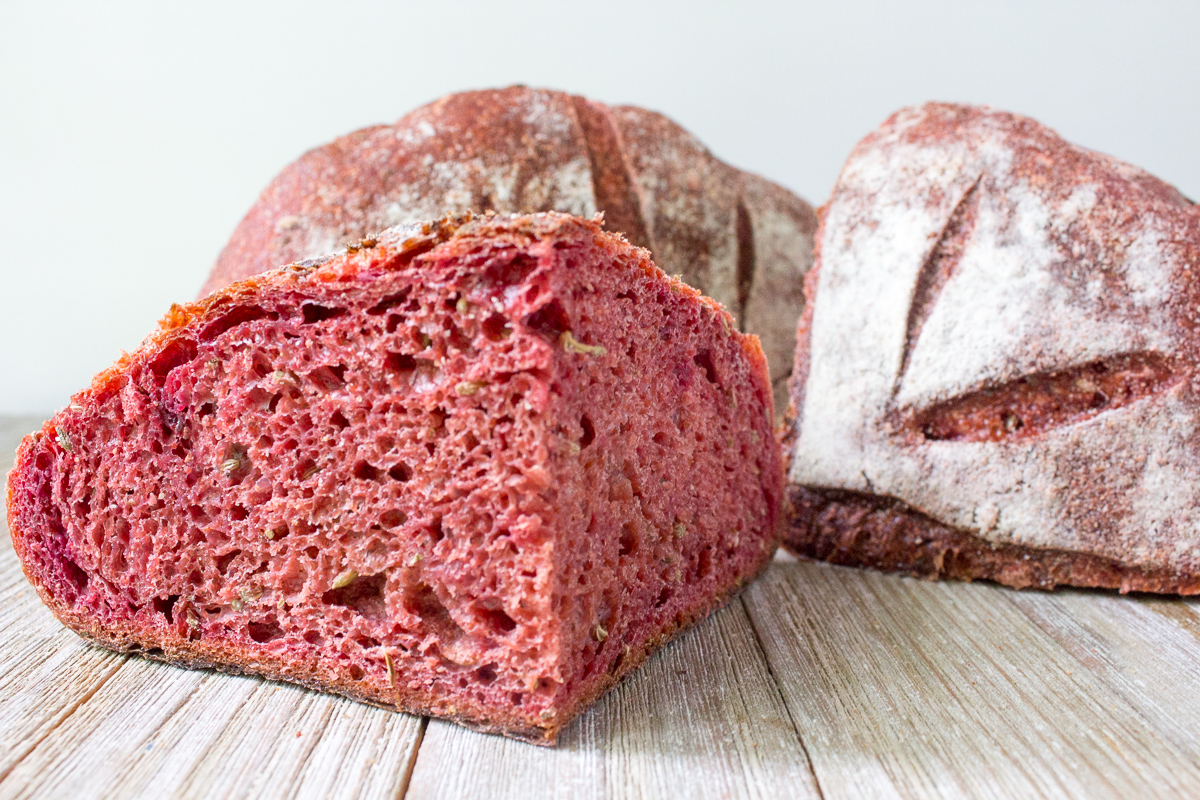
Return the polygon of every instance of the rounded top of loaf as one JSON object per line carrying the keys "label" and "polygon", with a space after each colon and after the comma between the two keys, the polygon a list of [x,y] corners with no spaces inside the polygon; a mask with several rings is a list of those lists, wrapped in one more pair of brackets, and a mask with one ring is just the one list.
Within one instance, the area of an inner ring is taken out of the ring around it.
{"label": "rounded top of loaf", "polygon": [[1200,571],[1200,482],[1200,339],[1196,335],[1200,299],[1200,212],[1170,184],[1118,159],[1075,145],[1033,119],[984,107],[931,103],[899,111],[855,147],[824,210],[792,390],[794,404],[790,480],[797,486],[891,498],[942,524],[998,544],[1098,555],[1137,568]]}
{"label": "rounded top of loaf", "polygon": [[277,175],[243,219],[215,264],[201,294],[280,265],[315,257],[394,225],[466,212],[529,213],[554,210],[586,217],[602,211],[606,230],[621,232],[632,243],[650,250],[657,265],[726,306],[744,330],[760,335],[769,357],[779,402],[790,370],[796,320],[803,306],[802,279],[811,264],[816,217],[808,203],[777,185],[719,161],[689,132],[661,114],[632,106],[610,106],[560,91],[514,86],[452,94],[411,112],[393,124],[365,128],[311,150]]}

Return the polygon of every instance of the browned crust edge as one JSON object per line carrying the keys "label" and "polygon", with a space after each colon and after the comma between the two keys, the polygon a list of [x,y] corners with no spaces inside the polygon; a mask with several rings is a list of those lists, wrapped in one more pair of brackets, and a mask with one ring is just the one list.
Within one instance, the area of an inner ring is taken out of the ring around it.
{"label": "browned crust edge", "polygon": [[838,490],[817,490],[791,484],[787,488],[791,523],[784,547],[795,556],[848,566],[865,567],[935,579],[990,580],[1009,587],[1052,590],[1061,585],[1089,588],[1118,589],[1121,593],[1138,592],[1187,595],[1200,594],[1200,576],[1160,568],[1143,569],[1130,567],[1110,558],[1065,550],[991,543],[970,532],[946,526],[895,498]]}

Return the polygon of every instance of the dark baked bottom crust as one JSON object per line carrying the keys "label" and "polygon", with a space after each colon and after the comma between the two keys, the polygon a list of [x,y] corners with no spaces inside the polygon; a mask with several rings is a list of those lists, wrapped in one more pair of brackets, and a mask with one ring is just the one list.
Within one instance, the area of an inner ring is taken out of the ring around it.
{"label": "dark baked bottom crust", "polygon": [[62,623],[90,642],[121,653],[135,654],[166,663],[189,668],[210,669],[229,674],[258,676],[344,696],[376,707],[449,720],[476,731],[498,734],[542,746],[553,746],[561,730],[601,696],[635,670],[655,651],[668,643],[691,625],[724,606],[769,566],[768,557],[755,573],[737,582],[689,616],[678,615],[655,636],[639,645],[631,645],[628,652],[591,692],[541,725],[531,724],[529,719],[516,714],[506,715],[486,706],[473,704],[469,708],[451,710],[437,704],[438,696],[432,692],[417,692],[396,686],[391,697],[369,691],[365,685],[350,681],[326,681],[303,665],[289,664],[268,654],[251,662],[235,647],[220,642],[186,640],[152,631],[134,630],[121,626],[107,629],[62,607],[35,582],[40,597]]}
{"label": "dark baked bottom crust", "polygon": [[787,488],[791,520],[784,547],[796,556],[850,566],[860,566],[927,577],[966,580],[985,579],[1016,588],[1053,589],[1060,585],[1186,595],[1200,594],[1200,576],[1178,574],[1164,569],[1134,569],[1112,559],[1084,553],[990,543],[969,532],[949,527],[893,498],[838,490],[815,490],[791,484]]}

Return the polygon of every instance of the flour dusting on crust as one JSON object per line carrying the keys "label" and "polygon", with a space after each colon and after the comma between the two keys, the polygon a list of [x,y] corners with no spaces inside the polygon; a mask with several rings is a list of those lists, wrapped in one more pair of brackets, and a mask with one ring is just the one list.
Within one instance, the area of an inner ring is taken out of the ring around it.
{"label": "flour dusting on crust", "polygon": [[[789,479],[796,486],[819,491],[850,491],[899,500],[914,511],[990,543],[1098,555],[1138,569],[1200,570],[1200,407],[1197,395],[1197,283],[1192,271],[1200,267],[1200,215],[1177,191],[1127,163],[1071,145],[1031,119],[982,108],[932,104],[900,112],[856,148],[839,179],[824,215],[806,383],[792,395],[801,398]],[[1169,379],[1126,403],[1102,394],[1068,421],[1036,429],[1038,409],[1005,411],[1005,435],[982,441],[937,440],[915,421],[965,398],[1019,398],[1058,376],[1117,370],[1132,357],[1169,365]]]}

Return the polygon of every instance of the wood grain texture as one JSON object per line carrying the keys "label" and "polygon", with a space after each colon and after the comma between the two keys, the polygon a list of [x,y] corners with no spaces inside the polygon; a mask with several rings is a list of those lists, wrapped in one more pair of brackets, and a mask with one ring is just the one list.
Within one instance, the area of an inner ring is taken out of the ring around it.
{"label": "wood grain texture", "polygon": [[84,702],[121,667],[125,657],[87,646],[73,633],[64,628],[42,605],[21,572],[11,546],[0,546],[0,780],[41,741]]}
{"label": "wood grain texture", "polygon": [[[1200,793],[1200,771],[1188,749],[1148,723],[1133,703],[1025,615],[1013,600],[1035,596],[983,584],[935,583],[803,562],[777,566],[746,594],[746,604],[804,742],[825,797],[1180,797]],[[1186,643],[1195,662],[1200,652],[1194,640]]]}
{"label": "wood grain texture", "polygon": [[420,738],[421,719],[258,679],[178,668],[133,658],[121,670],[13,770],[9,778],[13,797],[41,797],[50,792],[72,797],[394,797],[402,793],[412,755]]}
{"label": "wood grain texture", "polygon": [[586,715],[565,730],[556,749],[546,750],[476,733],[438,721],[431,721],[415,765],[409,795],[420,798],[589,798],[620,797],[755,798],[776,797],[819,798],[801,744],[740,603],[736,601],[658,653]]}
{"label": "wood grain texture", "polygon": [[1039,628],[1055,640],[1130,705],[1145,722],[1196,763],[1200,763],[1200,664],[1197,635],[1200,631],[1200,618],[1195,611],[1200,601],[1150,597],[1130,598],[1098,592],[1065,591],[1052,594],[1036,593],[1009,593],[1010,600]]}

